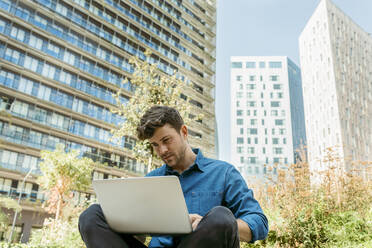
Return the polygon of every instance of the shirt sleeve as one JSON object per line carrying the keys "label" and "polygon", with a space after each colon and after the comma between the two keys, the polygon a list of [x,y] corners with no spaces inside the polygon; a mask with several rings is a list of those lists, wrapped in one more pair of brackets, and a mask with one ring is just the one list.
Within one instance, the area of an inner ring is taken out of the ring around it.
{"label": "shirt sleeve", "polygon": [[239,172],[233,167],[228,170],[225,181],[224,203],[233,213],[235,217],[241,219],[248,224],[251,230],[252,234],[252,238],[251,242],[259,240],[265,239],[268,233],[268,221],[261,208],[258,202],[253,195],[253,191],[247,187],[247,185],[245,181]]}

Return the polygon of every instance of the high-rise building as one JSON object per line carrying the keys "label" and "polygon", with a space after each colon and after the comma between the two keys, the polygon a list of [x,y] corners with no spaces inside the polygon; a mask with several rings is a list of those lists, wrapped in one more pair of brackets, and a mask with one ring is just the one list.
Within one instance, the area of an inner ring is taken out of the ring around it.
{"label": "high-rise building", "polygon": [[[183,90],[182,97],[189,100],[195,114],[203,113],[204,120],[192,123],[189,130],[191,145],[202,148],[205,155],[215,158],[215,115],[214,111],[216,4],[214,0],[205,1],[201,0],[129,0],[0,0],[0,194],[16,198],[20,196],[21,182],[31,167],[35,166],[31,176],[26,179],[23,197],[29,199],[23,203],[22,219],[17,222],[17,231],[23,232],[22,241],[28,241],[31,228],[40,227],[44,213],[37,203],[46,200],[35,180],[39,174],[40,150],[54,150],[57,143],[63,143],[67,149],[79,149],[82,154],[107,167],[95,167],[94,178],[106,178],[146,174],[146,166],[137,162],[131,155],[131,150],[135,140],[126,136],[119,146],[112,146],[109,140],[111,129],[124,120],[109,110],[116,104],[112,95],[122,88],[121,100],[126,101],[131,97],[132,89],[130,83],[123,83],[125,77],[130,79],[133,68],[127,61],[132,54],[144,60],[144,50],[149,49],[152,53],[149,63],[158,63],[158,68],[164,73],[171,75],[176,71],[179,77],[189,85]],[[76,200],[89,198],[91,192],[75,192]],[[1,233],[0,238],[7,238],[7,234]]]}
{"label": "high-rise building", "polygon": [[254,177],[261,179],[271,174],[277,174],[276,168],[269,172],[267,166],[277,164],[282,167],[295,162],[298,155],[297,151],[306,141],[304,122],[301,78],[300,69],[288,58],[284,56],[233,56],[231,60],[231,75],[230,79],[231,95],[231,161],[248,178]]}
{"label": "high-rise building", "polygon": [[332,148],[337,156],[341,159],[342,167],[348,170],[350,163],[347,161],[372,161],[372,127],[371,123],[372,117],[372,39],[371,35],[364,31],[336,6],[330,0],[321,0],[315,11],[307,23],[299,38],[300,56],[302,75],[306,126],[308,157],[311,170],[315,171],[324,169],[328,165],[320,160],[325,157],[327,148]]}

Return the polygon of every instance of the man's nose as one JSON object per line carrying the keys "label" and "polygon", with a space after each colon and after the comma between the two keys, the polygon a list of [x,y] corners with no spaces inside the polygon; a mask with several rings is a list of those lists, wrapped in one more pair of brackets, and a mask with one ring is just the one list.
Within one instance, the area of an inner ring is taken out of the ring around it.
{"label": "man's nose", "polygon": [[161,155],[165,154],[168,150],[167,146],[163,145],[160,145],[159,147],[159,151],[160,155]]}

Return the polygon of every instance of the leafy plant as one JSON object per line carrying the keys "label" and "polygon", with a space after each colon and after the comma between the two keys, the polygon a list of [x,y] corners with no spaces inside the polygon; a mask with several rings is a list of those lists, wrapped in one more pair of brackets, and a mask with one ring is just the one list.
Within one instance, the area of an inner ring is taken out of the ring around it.
{"label": "leafy plant", "polygon": [[[181,97],[181,91],[187,87],[186,83],[179,79],[176,74],[170,76],[159,71],[156,64],[151,64],[136,57],[132,56],[128,62],[134,66],[134,71],[130,81],[135,90],[128,103],[121,103],[120,100],[121,91],[117,92],[115,98],[118,106],[111,111],[125,117],[125,122],[121,123],[116,129],[112,130],[114,140],[120,141],[124,137],[136,137],[136,129],[143,114],[150,108],[155,105],[163,105],[177,108],[186,123],[189,124],[193,119],[198,120],[204,116],[196,114],[192,115],[193,111],[192,106],[189,102]],[[146,141],[141,141],[137,140],[133,149],[133,153],[137,160],[145,164],[152,165],[153,153],[150,144]],[[151,52],[146,50],[145,54],[148,61],[151,56]]]}
{"label": "leafy plant", "polygon": [[80,152],[76,150],[72,150],[66,153],[63,145],[58,144],[55,151],[41,151],[41,157],[44,161],[40,163],[40,167],[42,174],[38,179],[39,184],[48,192],[48,199],[46,208],[48,212],[56,215],[55,219],[58,220],[64,208],[72,198],[72,190],[86,191],[91,184],[91,176],[93,168],[92,166],[93,162],[92,160],[84,157],[79,159]]}

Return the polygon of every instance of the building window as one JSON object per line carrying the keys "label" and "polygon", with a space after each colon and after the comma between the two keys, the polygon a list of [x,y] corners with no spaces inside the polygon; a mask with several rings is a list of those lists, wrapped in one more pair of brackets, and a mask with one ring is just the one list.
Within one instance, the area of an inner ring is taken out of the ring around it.
{"label": "building window", "polygon": [[237,75],[236,77],[236,81],[242,81],[242,76],[241,75]]}
{"label": "building window", "polygon": [[255,137],[255,144],[258,144],[258,139],[259,138]]}
{"label": "building window", "polygon": [[244,139],[242,137],[238,137],[237,140],[237,144],[243,144],[244,143]]}
{"label": "building window", "polygon": [[248,151],[247,149],[248,153],[249,154],[254,154],[255,152],[255,148],[253,147],[248,147]]}
{"label": "building window", "polygon": [[242,68],[242,62],[232,62],[231,65],[232,68]]}
{"label": "building window", "polygon": [[265,62],[261,61],[260,63],[259,61],[259,68],[265,68]]}
{"label": "building window", "polygon": [[248,157],[248,162],[252,164],[255,164],[257,160],[256,161],[256,157]]}
{"label": "building window", "polygon": [[247,95],[248,100],[249,99],[253,98],[254,94],[254,92],[247,92],[246,97]]}
{"label": "building window", "polygon": [[244,134],[244,128],[240,128],[240,133],[241,135]]}
{"label": "building window", "polygon": [[279,144],[279,138],[272,138],[272,144]]}
{"label": "building window", "polygon": [[237,148],[237,153],[241,154],[243,151],[243,147],[239,146]]}
{"label": "building window", "polygon": [[278,81],[279,77],[278,75],[270,75],[269,78],[270,81]]}
{"label": "building window", "polygon": [[280,128],[279,131],[279,132],[281,135],[285,135],[286,134],[286,130],[284,128]]}
{"label": "building window", "polygon": [[255,107],[256,106],[256,102],[254,101],[247,101],[247,107]]}
{"label": "building window", "polygon": [[252,75],[250,76],[249,77],[250,82],[251,81],[255,81],[255,77],[256,76]]}
{"label": "building window", "polygon": [[256,89],[256,85],[254,84],[247,84],[246,88],[251,90]]}
{"label": "building window", "polygon": [[257,128],[249,128],[248,131],[249,134],[256,135],[257,133]]}
{"label": "building window", "polygon": [[279,147],[274,147],[273,149],[273,153],[276,154],[282,154],[283,152],[283,148]]}
{"label": "building window", "polygon": [[256,125],[257,123],[257,119],[250,119],[250,124],[252,125]]}
{"label": "building window", "polygon": [[240,157],[240,163],[244,163],[244,157]]}
{"label": "building window", "polygon": [[237,125],[243,125],[243,119],[239,119],[241,118],[237,119]]}
{"label": "building window", "polygon": [[278,101],[271,101],[271,107],[280,107],[280,102]]}
{"label": "building window", "polygon": [[281,85],[282,84],[274,84],[273,87],[274,90],[280,90],[282,88]]}
{"label": "building window", "polygon": [[265,154],[266,154],[266,148],[264,146],[262,149],[262,153]]}
{"label": "building window", "polygon": [[280,62],[276,62],[270,61],[269,64],[269,68],[282,68],[282,62],[278,61]]}
{"label": "building window", "polygon": [[242,116],[243,112],[243,110],[237,110],[237,113],[236,111],[237,116]]}
{"label": "building window", "polygon": [[273,163],[279,163],[280,162],[280,158],[276,157],[273,158]]}
{"label": "building window", "polygon": [[246,62],[246,68],[256,68],[256,62]]}
{"label": "building window", "polygon": [[276,119],[275,121],[275,125],[280,126],[280,125],[284,125],[284,120],[282,119]]}
{"label": "building window", "polygon": [[192,105],[193,105],[202,109],[203,109],[203,105],[199,102],[192,99],[189,101]]}
{"label": "building window", "polygon": [[286,144],[286,138],[283,138],[283,144]]}
{"label": "building window", "polygon": [[251,138],[249,136],[247,139],[247,143],[250,144],[251,144]]}

